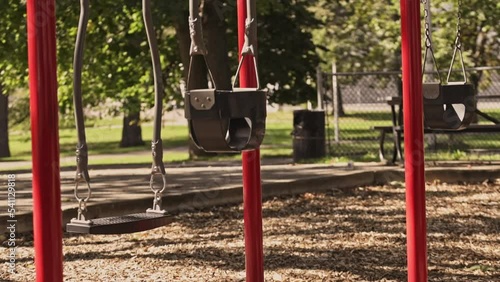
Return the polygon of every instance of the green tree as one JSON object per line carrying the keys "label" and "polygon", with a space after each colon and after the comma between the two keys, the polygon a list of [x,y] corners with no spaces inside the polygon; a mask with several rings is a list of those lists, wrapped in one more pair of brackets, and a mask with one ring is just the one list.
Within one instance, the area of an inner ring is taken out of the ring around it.
{"label": "green tree", "polygon": [[[390,69],[400,69],[400,8],[398,0],[382,1],[369,0],[365,1],[337,1],[319,0],[310,8],[324,25],[313,32],[315,43],[323,47],[319,52],[322,59],[328,64],[333,60],[337,61],[338,71],[364,71]],[[469,67],[491,65],[498,65],[499,60],[500,42],[498,38],[500,23],[500,4],[494,0],[478,0],[466,1],[462,0],[463,4],[460,10],[462,17],[461,25],[464,54],[467,58],[466,62]],[[440,66],[447,67],[451,59],[456,31],[458,4],[458,0],[432,0],[433,41],[436,55]],[[423,19],[423,4],[422,6],[422,21]]]}
{"label": "green tree", "polygon": [[[143,108],[151,106],[153,101],[152,76],[150,70],[149,52],[142,22],[140,1],[99,1],[91,3],[91,14],[86,41],[85,62],[83,77],[84,104],[90,108],[111,99],[122,103],[124,109],[108,109],[112,112],[124,112],[124,126],[121,146],[142,144],[140,129],[140,113]],[[318,24],[307,8],[308,2],[303,0],[294,2],[271,0],[259,0],[259,12],[260,76],[263,83],[270,88],[270,100],[274,102],[300,103],[314,96],[313,81],[315,65],[319,62],[309,29]],[[188,63],[189,33],[187,26],[187,1],[177,1],[170,3],[156,1],[153,6],[155,23],[161,48],[164,77],[168,101],[176,101],[170,105],[182,106],[179,83],[186,75]],[[217,85],[228,88],[237,64],[236,39],[237,35],[235,1],[206,0],[203,7],[204,21],[210,54],[209,59],[215,67]],[[2,38],[1,68],[3,93],[26,86],[26,44],[24,20],[25,8],[24,3],[8,0],[8,12],[2,14]],[[57,6],[59,107],[63,117],[72,117],[72,63],[79,11],[77,2],[60,1]],[[202,67],[193,70],[200,85],[206,85],[206,69]]]}
{"label": "green tree", "polygon": [[[467,67],[491,66],[498,66],[500,62],[500,42],[499,38],[500,30],[500,2],[493,0],[479,0],[463,1],[462,7],[458,8],[458,0],[453,1],[447,0],[436,0],[431,2],[433,26],[433,44],[440,69],[448,69],[453,52],[458,20],[458,11],[461,15],[461,22],[460,26],[462,37],[462,47],[465,63]],[[469,73],[472,83],[477,87],[483,78],[483,72]],[[453,67],[460,70],[458,59]],[[460,78],[460,73],[456,72],[457,78]]]}
{"label": "green tree", "polygon": [[[83,80],[84,104],[90,106],[94,106],[112,99],[121,103],[121,109],[109,108],[110,112],[116,113],[120,112],[124,114],[122,139],[120,145],[124,147],[141,145],[144,143],[141,136],[140,113],[145,108],[151,107],[154,100],[151,67],[151,61],[142,18],[141,5],[140,1],[104,1],[92,2],[91,11],[87,34],[85,51]],[[72,55],[77,28],[78,11],[75,11],[74,3],[65,2],[58,8],[59,42],[58,46],[60,71],[59,90],[61,111],[68,114],[71,110],[72,98]],[[162,21],[166,18],[160,11],[159,7],[155,5],[154,18],[160,48],[162,53],[161,57],[167,94],[167,99],[179,91],[176,86],[180,76],[177,61],[171,59],[178,56],[178,49],[170,47],[175,43],[175,35],[168,21]]]}
{"label": "green tree", "polygon": [[[260,79],[264,87],[268,87],[270,91],[269,101],[279,103],[290,103],[294,104],[313,99],[315,93],[314,86],[315,68],[319,61],[310,30],[321,24],[308,9],[311,1],[300,0],[294,1],[258,0],[258,43],[259,69]],[[216,78],[221,80],[217,85],[229,86],[230,78],[235,72],[238,64],[237,41],[237,22],[236,1],[205,0],[203,5],[204,25],[205,35],[209,52],[208,61],[215,67],[213,71]],[[187,67],[189,60],[189,32],[187,24],[188,6],[179,6],[179,11],[173,15],[183,64]],[[201,84],[206,85],[206,70],[201,69],[195,71]],[[187,68],[184,69],[186,76]]]}
{"label": "green tree", "polygon": [[[283,104],[297,104],[311,100],[315,101],[316,92],[315,87],[316,67],[320,62],[312,36],[311,30],[320,26],[320,22],[315,18],[313,13],[308,9],[315,1],[298,0],[294,1],[264,0],[257,1],[259,71],[261,84],[269,89],[269,102]],[[228,26],[232,27],[228,30],[229,36],[230,50],[237,50],[236,7],[228,5],[226,11]],[[237,65],[237,52],[231,51],[232,68],[234,72]]]}
{"label": "green tree", "polygon": [[361,1],[337,1],[319,0],[317,4],[310,8],[323,23],[321,28],[313,31],[315,43],[322,47],[319,51],[321,57],[328,66],[335,60],[337,64],[337,71],[341,72],[350,71],[366,71],[388,69],[397,69],[400,65],[400,26],[399,1],[395,0],[387,1],[377,1],[373,0]]}
{"label": "green tree", "polygon": [[0,83],[0,157],[10,157],[10,153],[8,133],[8,96],[3,94],[2,91],[2,86]]}
{"label": "green tree", "polygon": [[[337,1],[319,0],[309,8],[322,23],[322,27],[313,31],[315,43],[320,46],[319,53],[324,63],[328,65],[335,60],[338,72],[393,70],[399,70],[401,65],[401,50],[400,11],[399,0],[381,1],[368,0],[364,1]],[[440,69],[445,69],[449,66],[453,52],[457,21],[457,13],[460,11],[462,17],[461,24],[463,48],[466,66],[470,67],[496,65],[500,62],[500,42],[498,38],[500,23],[500,5],[498,1],[492,0],[481,0],[463,1],[462,7],[458,7],[458,0],[431,0],[433,29],[432,37],[435,53]],[[477,87],[480,81],[485,79],[483,72],[469,73],[470,81]],[[421,5],[423,26],[424,5]],[[422,44],[424,44],[424,32],[422,27]],[[329,69],[325,65],[322,69]]]}
{"label": "green tree", "polygon": [[9,101],[9,95],[16,89],[20,87],[26,87],[27,77],[27,63],[26,59],[27,54],[26,33],[26,28],[25,5],[18,1],[8,0],[0,5],[4,12],[0,13],[0,157],[10,157],[8,133],[9,123],[8,115]]}

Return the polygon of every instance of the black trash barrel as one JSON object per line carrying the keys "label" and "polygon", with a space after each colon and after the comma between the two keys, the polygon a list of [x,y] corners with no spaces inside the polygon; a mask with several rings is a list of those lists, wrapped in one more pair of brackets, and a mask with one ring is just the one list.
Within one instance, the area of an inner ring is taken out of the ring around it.
{"label": "black trash barrel", "polygon": [[296,110],[294,113],[293,125],[294,123],[294,131],[292,132],[293,138],[293,158],[295,162],[305,159],[320,158],[325,157],[326,153],[325,128],[325,111]]}

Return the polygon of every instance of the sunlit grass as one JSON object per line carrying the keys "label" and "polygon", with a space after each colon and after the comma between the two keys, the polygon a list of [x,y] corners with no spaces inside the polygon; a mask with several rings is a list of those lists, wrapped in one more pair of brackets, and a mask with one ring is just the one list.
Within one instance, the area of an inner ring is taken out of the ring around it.
{"label": "sunlit grass", "polygon": [[[333,156],[318,160],[313,160],[313,162],[364,161],[378,161],[378,144],[379,132],[371,129],[375,126],[391,126],[391,115],[389,111],[380,112],[351,112],[345,117],[340,117],[340,143],[333,142],[334,136],[334,122],[331,116],[328,121],[330,128],[327,132],[327,137],[332,141],[329,153]],[[87,130],[87,138],[90,156],[120,154],[115,157],[109,157],[90,158],[90,164],[139,164],[151,162],[151,157],[146,153],[150,151],[150,142],[153,128],[151,122],[142,124],[142,135],[145,142],[144,146],[125,148],[119,147],[122,131],[122,120],[118,118],[102,120],[93,120]],[[438,135],[436,147],[427,146],[426,160],[470,160],[472,155],[474,160],[491,160],[499,155],[494,153],[476,154],[470,152],[477,148],[492,150],[500,149],[500,139],[497,134],[467,134],[450,137],[443,135]],[[291,157],[293,140],[293,111],[279,111],[268,113],[266,133],[261,149],[261,156],[265,158],[274,157]],[[186,148],[186,152],[169,152],[165,157],[166,162],[185,161],[189,158],[187,148],[189,139],[187,126],[167,123],[162,129],[162,137],[165,149],[182,147]],[[12,157],[0,159],[4,161],[31,160],[31,152],[30,131],[22,128],[12,128],[10,134],[10,146]],[[61,157],[74,156],[76,141],[76,131],[71,125],[59,130]],[[236,160],[240,158],[239,154],[233,155],[223,155],[207,158],[200,158],[204,160]],[[388,135],[386,142],[386,150],[388,158],[392,149],[392,136]],[[500,117],[500,110],[486,110],[485,112],[493,116]],[[60,166],[73,166],[74,162],[62,162]],[[144,152],[144,154],[126,156],[127,153],[137,153]]]}
{"label": "sunlit grass", "polygon": [[[145,145],[137,147],[122,148],[118,145],[121,139],[122,130],[121,126],[111,126],[113,125],[86,128],[86,137],[90,155],[109,154],[116,154],[132,152],[147,151],[151,150],[152,125],[146,124],[142,126],[142,135],[144,139]],[[29,160],[31,157],[31,140],[29,131],[13,130],[10,134],[10,148],[12,157],[2,160]],[[171,148],[185,146],[188,141],[188,131],[185,126],[177,125],[167,125],[162,130],[162,137],[165,148]],[[74,155],[77,141],[77,134],[75,129],[71,128],[61,128],[59,132],[60,148],[61,156],[70,156]]]}

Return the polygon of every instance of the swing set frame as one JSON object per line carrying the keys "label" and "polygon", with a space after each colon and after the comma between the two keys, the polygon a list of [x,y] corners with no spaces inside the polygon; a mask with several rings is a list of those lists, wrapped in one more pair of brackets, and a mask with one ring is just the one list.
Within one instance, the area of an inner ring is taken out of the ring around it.
{"label": "swing set frame", "polygon": [[[59,151],[57,84],[55,0],[27,0],[27,7],[29,78],[31,115],[33,192],[33,216],[36,280],[40,282],[54,282],[63,281],[62,228]],[[427,258],[425,198],[422,83],[421,74],[421,39],[420,0],[400,0],[401,18],[404,117],[406,188],[407,247],[408,281],[413,282],[427,281]],[[262,203],[260,156],[259,149],[242,152],[245,240],[246,266],[247,281],[256,282],[264,282],[264,268],[262,234]],[[256,87],[253,60],[245,60],[240,73],[240,83],[242,87]],[[243,46],[246,14],[246,0],[236,0],[238,5],[238,16],[239,46]]]}

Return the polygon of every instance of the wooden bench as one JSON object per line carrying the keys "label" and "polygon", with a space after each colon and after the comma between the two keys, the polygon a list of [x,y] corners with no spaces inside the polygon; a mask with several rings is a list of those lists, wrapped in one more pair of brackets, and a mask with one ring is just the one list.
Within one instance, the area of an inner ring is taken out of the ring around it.
{"label": "wooden bench", "polygon": [[[372,127],[372,129],[380,132],[379,143],[379,157],[382,162],[389,162],[385,155],[384,146],[387,134],[393,134],[393,148],[392,152],[391,163],[396,163],[398,159],[402,160],[404,159],[403,154],[402,145],[404,129],[402,125],[401,97],[388,97],[386,100],[387,104],[391,106],[392,126],[378,126]],[[476,133],[500,133],[500,122],[499,120],[484,113],[477,109],[476,114],[493,123],[494,124],[473,124],[465,129],[457,131],[436,130],[428,128],[424,128],[424,134],[453,134]],[[500,99],[500,95],[493,95],[489,96],[477,96],[478,100],[489,99]],[[397,113],[396,111],[396,106],[400,107]]]}

